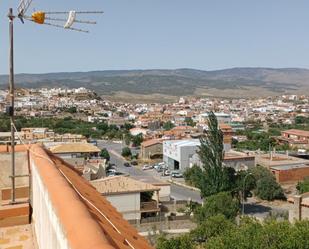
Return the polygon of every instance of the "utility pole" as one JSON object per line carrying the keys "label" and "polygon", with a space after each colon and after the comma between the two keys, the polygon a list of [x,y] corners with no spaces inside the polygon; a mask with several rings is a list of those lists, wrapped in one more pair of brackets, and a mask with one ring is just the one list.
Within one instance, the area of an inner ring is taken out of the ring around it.
{"label": "utility pole", "polygon": [[14,111],[14,36],[13,38],[14,33],[14,29],[13,24],[15,16],[13,14],[13,9],[11,8],[10,7],[8,15],[9,21],[9,38],[10,42],[9,47],[10,45],[9,52],[9,88],[10,100],[11,104],[9,108],[10,121],[11,125],[11,163],[12,169],[11,178],[12,182],[11,199],[12,204],[16,203],[15,188],[15,144]]}

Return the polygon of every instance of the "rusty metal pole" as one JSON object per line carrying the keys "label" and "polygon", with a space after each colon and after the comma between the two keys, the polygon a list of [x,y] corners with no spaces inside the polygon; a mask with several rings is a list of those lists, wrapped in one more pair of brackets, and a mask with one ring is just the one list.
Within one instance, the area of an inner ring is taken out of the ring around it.
{"label": "rusty metal pole", "polygon": [[15,16],[13,14],[13,9],[11,8],[10,7],[8,15],[9,21],[9,47],[10,45],[9,52],[9,88],[10,98],[11,104],[9,114],[10,112],[11,132],[11,161],[12,171],[11,176],[12,184],[11,197],[11,201],[13,204],[16,202],[15,187],[15,143],[14,112],[14,36],[13,38],[14,33],[13,24]]}

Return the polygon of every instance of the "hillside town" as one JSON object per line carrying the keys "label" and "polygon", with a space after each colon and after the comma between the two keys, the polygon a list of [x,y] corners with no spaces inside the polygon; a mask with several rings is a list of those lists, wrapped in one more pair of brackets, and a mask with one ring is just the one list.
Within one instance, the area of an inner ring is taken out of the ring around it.
{"label": "hillside town", "polygon": [[0,69],[0,249],[309,249],[309,112],[308,15],[309,1],[204,1],[142,1],[45,1],[19,0],[1,2],[0,15],[0,50],[2,62]]}

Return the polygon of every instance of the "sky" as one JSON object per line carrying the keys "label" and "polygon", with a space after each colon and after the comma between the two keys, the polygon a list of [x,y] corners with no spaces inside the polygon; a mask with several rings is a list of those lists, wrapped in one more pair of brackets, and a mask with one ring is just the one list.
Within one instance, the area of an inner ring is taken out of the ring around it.
{"label": "sky", "polygon": [[[56,11],[73,10],[103,10],[105,14],[98,16],[83,16],[87,20],[97,20],[98,25],[87,27],[85,25],[79,26],[90,30],[89,34],[80,33],[27,22],[23,26],[17,19],[14,23],[15,33],[15,73],[33,73],[104,70],[133,69],[159,69],[192,68],[206,70],[212,70],[235,67],[273,67],[277,68],[290,67],[309,68],[309,0],[171,0],[34,0],[28,14],[36,10]],[[11,0],[0,0],[0,74],[6,74],[8,70],[8,20],[6,16],[9,7],[13,7],[15,12],[19,1]]]}

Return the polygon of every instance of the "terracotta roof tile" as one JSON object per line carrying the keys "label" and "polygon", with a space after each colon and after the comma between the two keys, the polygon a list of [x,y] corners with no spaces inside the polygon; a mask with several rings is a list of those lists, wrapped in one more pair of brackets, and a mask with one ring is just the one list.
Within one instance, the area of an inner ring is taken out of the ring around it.
{"label": "terracotta roof tile", "polygon": [[31,146],[31,156],[43,179],[44,183],[47,187],[58,216],[67,232],[67,237],[72,248],[80,249],[89,248],[95,249],[104,248],[109,249],[113,248],[126,249],[145,249],[152,248],[144,238],[138,234],[135,228],[131,226],[113,206],[93,187],[82,177],[74,167],[66,163],[61,159],[50,152],[37,145]]}

